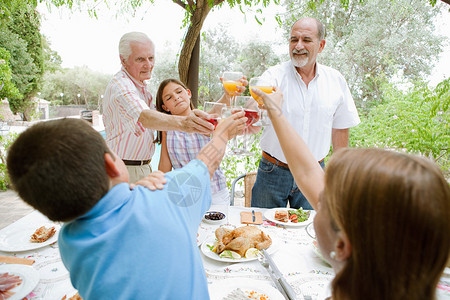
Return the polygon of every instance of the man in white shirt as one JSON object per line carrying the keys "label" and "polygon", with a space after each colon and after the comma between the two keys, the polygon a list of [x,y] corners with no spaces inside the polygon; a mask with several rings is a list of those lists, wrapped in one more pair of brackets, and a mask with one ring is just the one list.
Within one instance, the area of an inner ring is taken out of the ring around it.
{"label": "man in white shirt", "polygon": [[[313,18],[302,18],[292,26],[289,42],[289,48],[291,60],[270,68],[261,77],[271,79],[281,90],[285,99],[282,108],[282,112],[307,144],[319,163],[324,166],[323,161],[330,149],[332,141],[333,151],[348,146],[349,134],[349,128],[355,126],[360,123],[356,107],[345,79],[340,72],[316,62],[317,56],[323,49],[325,45],[325,29],[319,21]],[[268,208],[281,207],[286,207],[288,202],[291,207],[298,208],[313,209],[296,185],[274,130],[271,126],[266,126],[263,131],[261,139],[261,146],[263,153],[259,167],[255,184],[252,191],[252,206]]]}

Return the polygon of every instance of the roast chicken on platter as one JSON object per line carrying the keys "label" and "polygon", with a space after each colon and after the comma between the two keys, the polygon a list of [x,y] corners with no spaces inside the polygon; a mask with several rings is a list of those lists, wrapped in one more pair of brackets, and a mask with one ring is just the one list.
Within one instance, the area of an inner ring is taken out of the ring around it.
{"label": "roast chicken on platter", "polygon": [[247,226],[239,227],[233,230],[221,227],[215,231],[215,235],[218,241],[217,250],[215,251],[219,254],[226,250],[231,250],[238,253],[243,257],[245,253],[249,248],[257,248],[258,250],[267,249],[272,243],[270,236],[266,234],[258,228],[254,226],[248,225]]}

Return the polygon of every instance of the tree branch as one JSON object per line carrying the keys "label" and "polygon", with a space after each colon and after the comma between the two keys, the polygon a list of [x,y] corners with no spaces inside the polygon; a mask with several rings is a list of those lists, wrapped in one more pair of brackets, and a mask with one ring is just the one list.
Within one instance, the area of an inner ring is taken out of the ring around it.
{"label": "tree branch", "polygon": [[[223,2],[225,1],[223,0],[214,0],[213,5],[210,7],[213,7],[222,3]],[[447,0],[449,1],[450,1],[450,0]]]}
{"label": "tree branch", "polygon": [[186,9],[186,4],[180,0],[173,0],[174,3],[179,5],[180,6],[184,9]]}

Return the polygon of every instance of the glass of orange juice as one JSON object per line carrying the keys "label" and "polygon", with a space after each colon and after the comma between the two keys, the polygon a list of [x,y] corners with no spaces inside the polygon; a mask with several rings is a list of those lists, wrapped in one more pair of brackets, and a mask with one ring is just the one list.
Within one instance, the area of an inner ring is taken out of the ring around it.
{"label": "glass of orange juice", "polygon": [[[250,80],[249,85],[250,92],[254,100],[263,108],[264,104],[261,97],[259,97],[255,94],[253,93],[252,88],[257,88],[264,92],[268,94],[272,93],[274,90],[274,83],[270,80],[260,77],[255,77]],[[260,109],[260,115],[261,113],[260,119],[263,126],[270,126],[271,124],[268,120],[264,109]]]}
{"label": "glass of orange juice", "polygon": [[243,86],[243,84],[240,80],[244,77],[242,72],[228,72],[228,71],[223,73],[222,78],[222,82],[225,90],[230,96],[232,100],[231,106],[232,105],[234,105],[234,101],[236,96],[239,94],[237,86]]}

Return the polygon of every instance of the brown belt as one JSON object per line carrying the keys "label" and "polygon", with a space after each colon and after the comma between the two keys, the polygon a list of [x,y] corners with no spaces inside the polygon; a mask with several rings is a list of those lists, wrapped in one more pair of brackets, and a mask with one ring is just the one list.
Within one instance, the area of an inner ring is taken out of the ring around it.
{"label": "brown belt", "polygon": [[146,165],[150,163],[151,159],[147,160],[123,160],[124,164],[130,166],[139,166]]}
{"label": "brown belt", "polygon": [[[263,151],[262,156],[264,158],[268,161],[272,163],[285,168],[289,168],[288,164],[285,163],[278,160],[274,157],[267,153],[268,152]],[[323,159],[320,161],[318,161],[319,164],[323,162],[325,160]]]}

